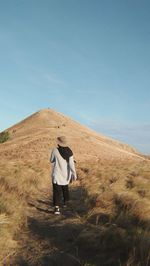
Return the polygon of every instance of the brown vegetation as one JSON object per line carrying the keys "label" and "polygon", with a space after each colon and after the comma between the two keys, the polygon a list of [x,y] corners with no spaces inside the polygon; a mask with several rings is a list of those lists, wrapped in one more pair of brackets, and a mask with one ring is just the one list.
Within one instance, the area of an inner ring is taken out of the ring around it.
{"label": "brown vegetation", "polygon": [[[95,265],[150,265],[150,181],[150,165],[146,162],[140,162],[127,164],[123,164],[116,161],[115,164],[110,164],[108,161],[107,165],[102,165],[98,167],[93,165],[82,166],[80,171],[82,171],[81,180],[82,186],[86,189],[87,195],[86,195],[88,211],[87,218],[88,223],[92,225],[81,234],[81,239],[79,239],[79,244],[82,243],[82,249],[87,249],[87,251],[94,248],[96,258],[95,261]],[[99,260],[103,264],[97,264]],[[137,172],[133,174],[133,169]],[[108,264],[105,264],[109,259]]]}
{"label": "brown vegetation", "polygon": [[[145,266],[150,264],[150,172],[150,164],[148,159],[139,154],[130,147],[97,134],[91,130],[86,128],[66,117],[47,108],[31,116],[8,130],[10,138],[6,143],[0,144],[0,188],[0,248],[1,252],[0,257],[1,265],[5,261],[9,261],[10,256],[14,258],[14,265],[21,265],[21,262],[15,263],[18,252],[23,252],[22,256],[31,265],[44,265],[45,258],[56,261],[58,260],[62,261],[62,255],[54,254],[54,250],[58,252],[60,247],[63,249],[62,239],[68,250],[64,261],[72,260],[71,265],[112,265]],[[72,195],[74,195],[70,204],[73,217],[61,218],[57,221],[53,221],[54,217],[48,211],[36,206],[36,213],[33,215],[33,208],[36,201],[39,197],[42,205],[42,197],[51,198],[49,154],[52,148],[56,143],[56,137],[59,135],[67,135],[69,140],[69,144],[74,151],[79,181],[72,185]],[[61,232],[62,240],[56,238],[55,248],[52,244],[54,240],[53,230],[60,230],[60,225],[62,229]],[[72,253],[69,248],[70,244],[66,238],[67,230],[70,230],[72,241],[71,248],[76,248],[76,254]],[[37,253],[35,258],[32,252],[23,248],[26,243],[33,246]],[[35,230],[38,222],[38,230],[39,238],[36,237]],[[49,242],[43,230],[49,233]],[[50,259],[45,253],[50,252]],[[36,222],[33,220],[37,218]]]}

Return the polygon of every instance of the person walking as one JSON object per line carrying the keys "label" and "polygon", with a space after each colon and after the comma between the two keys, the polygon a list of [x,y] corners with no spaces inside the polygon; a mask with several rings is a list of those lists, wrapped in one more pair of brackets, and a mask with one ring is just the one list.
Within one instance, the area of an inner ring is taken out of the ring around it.
{"label": "person walking", "polygon": [[73,154],[72,150],[68,147],[67,142],[67,140],[65,136],[61,136],[57,138],[57,142],[58,146],[52,150],[50,158],[50,162],[52,163],[52,171],[51,178],[52,176],[53,193],[53,197],[54,213],[56,214],[60,214],[60,207],[62,203],[62,197],[63,199],[63,207],[66,207],[69,200],[69,188],[68,186],[71,181],[77,179],[77,176],[74,161]]}

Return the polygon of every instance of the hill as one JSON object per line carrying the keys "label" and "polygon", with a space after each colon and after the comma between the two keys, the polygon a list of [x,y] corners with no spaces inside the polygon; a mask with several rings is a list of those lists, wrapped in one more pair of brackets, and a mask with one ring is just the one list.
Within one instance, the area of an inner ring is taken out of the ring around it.
{"label": "hill", "polygon": [[1,148],[0,154],[4,153],[3,154],[3,158],[11,159],[28,158],[32,158],[36,159],[41,158],[46,159],[49,155],[50,149],[56,145],[56,137],[60,135],[64,135],[68,138],[68,142],[74,151],[76,159],[79,161],[91,160],[95,159],[97,160],[101,159],[112,160],[117,159],[124,160],[141,159],[137,151],[128,145],[119,142],[106,137],[97,133],[86,127],[59,113],[49,109],[44,109],[32,115],[21,122],[10,128],[7,130],[10,134],[10,140],[4,144]]}
{"label": "hill", "polygon": [[[136,150],[129,146],[101,135],[63,115],[50,109],[44,109],[34,114],[8,129],[9,139],[5,142],[0,144],[0,185],[1,189],[0,196],[0,251],[0,265],[55,265],[67,266],[79,265],[101,266],[105,265],[112,266],[128,265],[133,266],[137,265],[142,266],[149,265],[150,235],[150,160],[139,154]],[[56,136],[67,135],[69,146],[73,149],[75,158],[78,177],[78,181],[70,186],[72,196],[68,210],[62,210],[61,217],[54,217],[52,203],[52,191],[50,179],[51,167],[49,163],[49,157],[51,150],[56,144]]]}

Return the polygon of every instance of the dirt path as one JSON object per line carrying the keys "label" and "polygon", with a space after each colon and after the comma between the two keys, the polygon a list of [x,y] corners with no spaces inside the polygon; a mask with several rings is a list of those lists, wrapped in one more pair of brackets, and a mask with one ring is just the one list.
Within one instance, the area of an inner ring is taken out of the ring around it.
{"label": "dirt path", "polygon": [[79,258],[78,251],[78,247],[76,243],[76,239],[84,227],[84,223],[82,221],[82,213],[78,213],[78,206],[82,196],[82,190],[80,186],[71,186],[71,198],[70,205],[66,209],[62,209],[62,215],[54,215],[53,212],[52,202],[49,195],[43,193],[38,195],[38,197],[28,203],[28,207],[27,228],[23,230],[18,239],[19,247],[17,254],[12,260],[11,265],[28,266],[26,265],[35,266],[49,265],[52,266],[73,266],[84,265]]}

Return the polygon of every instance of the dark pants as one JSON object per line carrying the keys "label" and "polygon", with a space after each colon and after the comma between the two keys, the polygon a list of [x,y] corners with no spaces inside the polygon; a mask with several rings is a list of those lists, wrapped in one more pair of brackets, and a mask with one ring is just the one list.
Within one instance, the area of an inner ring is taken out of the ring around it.
{"label": "dark pants", "polygon": [[53,182],[53,202],[54,206],[60,206],[62,203],[62,197],[63,199],[63,204],[67,204],[66,203],[69,199],[69,192],[68,185],[62,185],[54,184]]}

